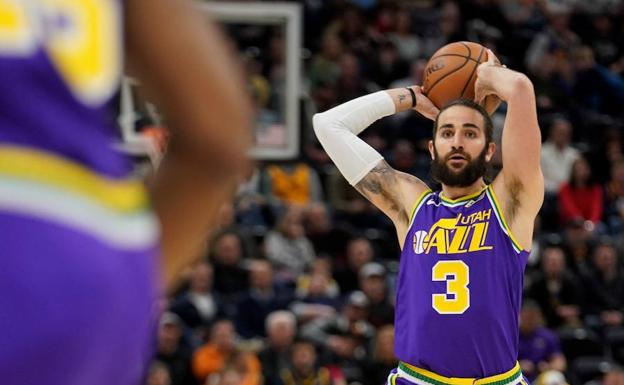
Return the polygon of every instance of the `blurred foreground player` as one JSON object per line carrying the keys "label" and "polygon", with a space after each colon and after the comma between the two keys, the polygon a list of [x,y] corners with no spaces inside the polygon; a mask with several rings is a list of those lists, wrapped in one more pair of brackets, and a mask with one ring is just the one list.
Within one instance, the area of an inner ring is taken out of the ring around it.
{"label": "blurred foreground player", "polygon": [[[324,148],[350,183],[393,220],[402,249],[397,289],[395,325],[395,353],[401,363],[388,377],[388,385],[403,384],[471,385],[478,384],[514,385],[524,382],[517,359],[518,349],[518,314],[520,309],[524,270],[532,238],[533,222],[543,200],[543,179],[540,167],[540,149],[541,143],[532,84],[526,76],[497,64],[493,54],[488,51],[488,62],[478,65],[474,99],[482,104],[486,97],[493,95],[507,102],[508,108],[502,138],[503,169],[490,185],[485,183],[483,176],[495,150],[492,140],[492,122],[486,111],[473,101],[455,101],[448,104],[439,112],[418,86],[382,91],[359,98],[314,116],[314,129]],[[422,181],[413,176],[392,169],[377,152],[356,136],[376,119],[412,108],[435,121],[432,141],[428,143],[432,161],[432,175],[441,185],[441,191],[432,192]]]}
{"label": "blurred foreground player", "polygon": [[[157,294],[164,285],[171,286],[178,271],[185,266],[206,234],[213,216],[231,188],[237,171],[244,166],[249,110],[240,80],[219,33],[194,11],[190,2],[177,0],[87,0],[78,1],[0,0],[0,239],[2,250],[0,273],[0,382],[4,385],[48,384],[53,385],[139,385],[151,354]],[[131,164],[110,148],[117,131],[109,112],[111,98],[118,86],[123,64],[123,29],[125,34],[129,68],[141,81],[166,114],[173,135],[169,151],[156,175],[150,200],[139,182],[128,178]],[[151,202],[160,222],[149,207]]]}

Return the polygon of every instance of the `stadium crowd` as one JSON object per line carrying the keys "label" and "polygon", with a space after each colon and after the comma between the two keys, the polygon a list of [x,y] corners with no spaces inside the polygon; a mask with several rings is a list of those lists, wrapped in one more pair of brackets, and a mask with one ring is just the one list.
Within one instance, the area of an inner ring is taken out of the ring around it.
{"label": "stadium crowd", "polygon": [[[543,137],[542,161],[547,196],[536,226],[534,241],[525,277],[525,298],[520,317],[520,361],[524,374],[537,385],[624,385],[624,151],[624,3],[619,0],[467,0],[463,1],[304,0],[304,94],[301,101],[302,156],[294,161],[258,164],[250,169],[233,202],[221,208],[218,229],[208,237],[205,254],[187,271],[185,283],[167,299],[158,330],[157,354],[148,377],[149,385],[344,385],[348,384],[381,385],[397,362],[393,354],[394,287],[400,249],[391,223],[345,182],[312,135],[311,115],[372,91],[422,83],[422,73],[428,58],[441,46],[452,41],[471,40],[491,48],[508,67],[527,73],[534,82]],[[260,122],[283,120],[284,37],[279,30],[244,28],[231,31],[238,42]],[[383,154],[393,167],[429,182],[429,156],[426,145],[433,124],[410,111],[379,121],[363,133],[365,140]],[[504,104],[493,116],[499,141]],[[500,167],[500,153],[493,162],[491,177]]]}

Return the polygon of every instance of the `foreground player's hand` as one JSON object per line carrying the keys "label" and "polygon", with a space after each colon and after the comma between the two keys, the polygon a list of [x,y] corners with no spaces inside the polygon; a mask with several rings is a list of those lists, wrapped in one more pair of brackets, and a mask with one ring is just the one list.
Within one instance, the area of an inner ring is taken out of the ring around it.
{"label": "foreground player's hand", "polygon": [[439,110],[428,97],[424,95],[421,86],[411,86],[410,88],[413,90],[416,96],[416,105],[413,109],[422,115],[431,120],[435,120],[438,114],[439,114]]}
{"label": "foreground player's hand", "polygon": [[488,56],[488,60],[477,67],[477,78],[475,84],[475,102],[483,106],[490,115],[493,114],[500,104],[501,100],[497,95],[489,76],[488,75],[488,71],[495,67],[504,68],[507,68],[501,65],[499,60],[492,51],[488,49],[487,52]]}

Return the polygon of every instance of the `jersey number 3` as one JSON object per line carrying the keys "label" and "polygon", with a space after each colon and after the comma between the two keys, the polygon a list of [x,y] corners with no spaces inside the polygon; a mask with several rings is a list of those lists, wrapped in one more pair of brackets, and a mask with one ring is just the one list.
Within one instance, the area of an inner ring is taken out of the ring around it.
{"label": "jersey number 3", "polygon": [[121,71],[121,12],[119,2],[115,0],[0,0],[0,56],[28,57],[41,48],[45,51],[55,67],[76,97],[85,104],[99,104],[107,100],[116,89]]}
{"label": "jersey number 3", "polygon": [[440,261],[435,264],[432,269],[432,281],[446,281],[446,293],[442,294],[432,294],[432,307],[440,314],[462,314],[470,307],[470,291],[468,287],[469,281],[469,268],[462,260],[452,260],[448,261]]}

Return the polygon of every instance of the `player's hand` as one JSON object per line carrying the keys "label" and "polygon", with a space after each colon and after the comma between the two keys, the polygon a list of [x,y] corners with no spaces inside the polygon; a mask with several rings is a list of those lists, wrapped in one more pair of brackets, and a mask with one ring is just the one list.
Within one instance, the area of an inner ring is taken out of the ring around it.
{"label": "player's hand", "polygon": [[422,90],[422,87],[414,85],[409,87],[415,92],[416,98],[416,105],[413,109],[422,115],[431,120],[435,120],[438,114],[439,114],[439,110],[427,96],[425,96]]}
{"label": "player's hand", "polygon": [[491,68],[496,67],[507,68],[501,65],[499,60],[492,51],[488,49],[487,52],[488,56],[488,60],[477,67],[477,78],[475,82],[475,102],[483,106],[490,115],[494,113],[502,101],[496,94],[496,92],[488,77],[487,73]]}

